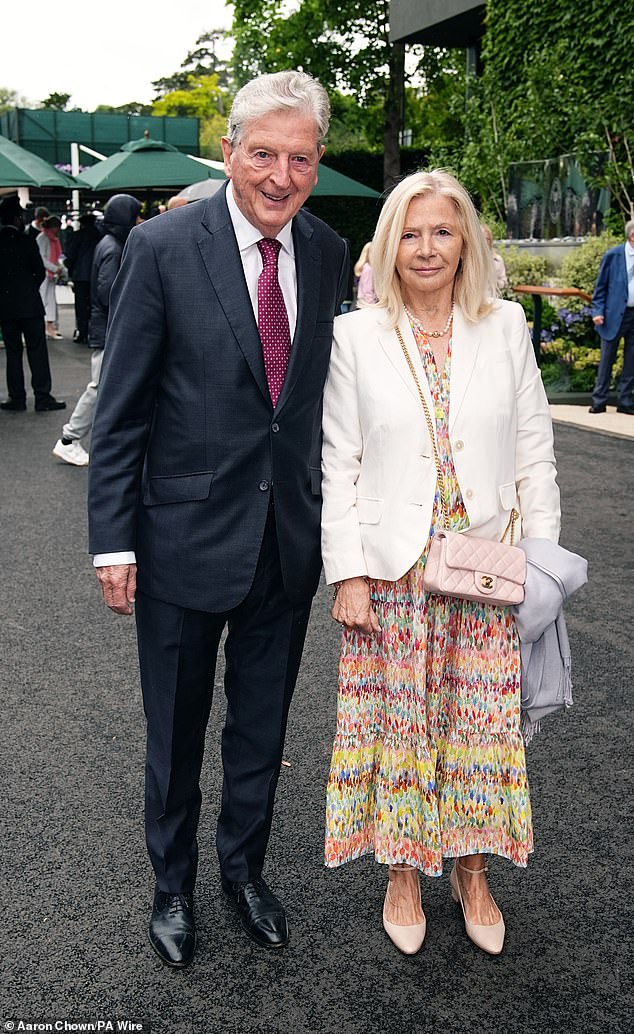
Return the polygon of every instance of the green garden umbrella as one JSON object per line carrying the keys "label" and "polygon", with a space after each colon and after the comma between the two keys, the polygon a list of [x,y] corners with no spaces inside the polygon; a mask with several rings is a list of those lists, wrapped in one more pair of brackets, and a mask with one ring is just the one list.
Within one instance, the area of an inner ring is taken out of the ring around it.
{"label": "green garden umbrella", "polygon": [[[381,197],[378,192],[351,178],[335,171],[319,163],[318,183],[312,192],[311,197],[324,197],[328,196],[337,197],[345,196],[350,197],[375,198]],[[218,188],[218,183],[207,179],[201,180],[197,181],[180,191],[180,195],[190,201],[197,200],[212,195]],[[224,180],[224,174],[218,169],[218,175]]]}
{"label": "green garden umbrella", "polygon": [[119,151],[85,170],[77,178],[79,186],[95,191],[141,191],[159,188],[176,189],[204,178],[224,180],[224,174],[216,169],[198,162],[166,142],[146,137],[123,144]]}
{"label": "green garden umbrella", "polygon": [[40,157],[16,144],[5,136],[0,135],[0,188],[19,188],[24,187],[74,189],[77,185],[73,178],[60,171]]}

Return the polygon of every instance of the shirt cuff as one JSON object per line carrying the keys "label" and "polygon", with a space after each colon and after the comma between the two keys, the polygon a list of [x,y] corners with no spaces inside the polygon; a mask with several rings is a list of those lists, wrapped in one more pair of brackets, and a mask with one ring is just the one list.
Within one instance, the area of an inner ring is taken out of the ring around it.
{"label": "shirt cuff", "polygon": [[98,567],[113,565],[127,565],[136,563],[136,557],[134,551],[117,552],[97,554],[93,555],[93,566]]}

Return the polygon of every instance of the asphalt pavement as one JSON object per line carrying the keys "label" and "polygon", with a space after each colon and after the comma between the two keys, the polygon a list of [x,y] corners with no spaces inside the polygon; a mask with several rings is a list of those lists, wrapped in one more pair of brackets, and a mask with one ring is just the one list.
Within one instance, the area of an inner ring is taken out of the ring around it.
{"label": "asphalt pavement", "polygon": [[[193,964],[182,973],[165,969],[147,944],[147,923],[153,883],[143,841],[142,815],[144,730],[132,620],[113,616],[103,605],[86,551],[85,502],[87,470],[65,465],[50,456],[65,414],[34,412],[31,397],[26,414],[0,414],[0,504],[2,508],[0,626],[0,684],[4,705],[0,831],[0,1030],[52,1029],[119,1030],[130,1020],[162,1034],[410,1034],[416,1032],[522,1034],[632,1032],[633,795],[632,778],[634,642],[632,511],[634,499],[634,418],[623,416],[616,431],[556,421],[556,443],[563,503],[562,544],[589,558],[590,584],[570,601],[567,613],[573,656],[575,705],[567,715],[550,719],[528,749],[536,850],[526,871],[493,859],[490,872],[493,891],[507,921],[507,943],[501,958],[487,957],[469,942],[445,877],[423,882],[429,934],[420,955],[400,957],[381,928],[385,874],[370,858],[327,871],[322,860],[324,791],[335,718],[338,629],[329,619],[329,594],[323,585],[315,601],[301,673],[292,710],[266,875],[287,908],[292,938],[287,950],[269,953],[246,940],[220,892],[213,833],[220,792],[219,733],[223,719],[222,672],[218,672],[204,768],[197,911],[200,944]],[[71,313],[62,309],[63,341],[51,342],[54,393],[72,407],[89,377],[89,350],[70,341]],[[4,385],[4,361],[0,350],[0,384]]]}

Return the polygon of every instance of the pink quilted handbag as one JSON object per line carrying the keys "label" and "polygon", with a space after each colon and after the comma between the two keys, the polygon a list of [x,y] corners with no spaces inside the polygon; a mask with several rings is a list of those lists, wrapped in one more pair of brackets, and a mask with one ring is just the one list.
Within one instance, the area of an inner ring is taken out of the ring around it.
{"label": "pink quilted handbag", "polygon": [[431,542],[423,578],[423,587],[426,592],[452,596],[504,606],[521,603],[524,599],[524,586],[527,568],[525,553],[520,548],[501,542],[484,539],[440,529],[434,535]]}
{"label": "pink quilted handbag", "polygon": [[[431,442],[443,506],[443,526],[432,537],[423,578],[423,588],[427,592],[505,606],[521,603],[524,599],[524,584],[526,580],[527,564],[525,552],[513,544],[515,524],[520,514],[513,508],[501,541],[489,540],[450,531],[450,520],[445,497],[443,473],[436,445],[434,427],[417,375],[398,326],[396,334],[416,385],[424,413]],[[511,544],[506,544],[504,540],[509,531]]]}

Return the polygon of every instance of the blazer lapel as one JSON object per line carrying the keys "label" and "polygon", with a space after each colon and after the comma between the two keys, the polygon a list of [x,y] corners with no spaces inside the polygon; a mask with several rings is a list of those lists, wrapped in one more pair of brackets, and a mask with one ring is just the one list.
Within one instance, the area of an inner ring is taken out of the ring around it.
{"label": "blazer lapel", "polygon": [[239,347],[264,397],[271,402],[264,366],[262,347],[245,278],[238,247],[223,191],[219,191],[203,207],[201,235],[197,243],[209,278]]}
{"label": "blazer lapel", "polygon": [[452,429],[459,414],[471,379],[473,374],[481,342],[481,332],[478,324],[468,323],[461,312],[460,308],[456,306],[453,325],[450,381],[450,394],[449,427]]}
{"label": "blazer lapel", "polygon": [[[410,368],[408,364],[395,329],[381,328],[379,332],[379,340],[382,348],[399,375],[408,391],[417,401],[421,407],[419,392]],[[402,335],[406,348],[415,370],[417,379],[431,414],[433,410],[433,401],[426,374],[412,329],[407,315],[403,309],[400,316],[398,325]]]}
{"label": "blazer lapel", "polygon": [[322,258],[321,250],[315,241],[313,228],[300,212],[294,219],[292,228],[297,282],[297,319],[286,376],[276,407],[276,412],[286,403],[296,383],[313,341],[317,321]]}

